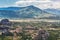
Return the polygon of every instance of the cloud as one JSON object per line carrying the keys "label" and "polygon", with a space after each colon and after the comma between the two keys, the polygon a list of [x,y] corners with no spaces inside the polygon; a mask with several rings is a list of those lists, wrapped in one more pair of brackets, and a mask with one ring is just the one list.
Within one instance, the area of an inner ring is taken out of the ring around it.
{"label": "cloud", "polygon": [[6,7],[15,6],[19,7],[17,6],[22,7],[23,7],[31,5],[35,6],[41,9],[52,8],[56,8],[54,9],[59,8],[60,8],[60,1],[58,0],[53,1],[55,0],[20,0],[18,1],[17,1],[14,3],[10,5],[8,5],[0,6],[1,7]]}
{"label": "cloud", "polygon": [[15,3],[17,7],[18,6],[21,6],[19,7],[24,6],[28,6],[32,4],[34,4],[30,1],[31,2],[25,1],[27,2],[23,1],[19,1]]}
{"label": "cloud", "polygon": [[19,7],[24,6],[26,6],[33,5],[41,9],[52,8],[56,8],[54,9],[59,8],[60,8],[60,2],[56,2],[49,0],[37,0],[39,1],[35,0],[28,0],[30,1],[27,0],[25,1],[18,1],[14,4],[17,6],[21,6]]}
{"label": "cloud", "polygon": [[49,0],[28,0],[30,1],[26,0],[23,0],[21,1],[22,0],[18,1],[14,4],[17,6],[21,6],[19,7],[24,6],[35,5],[39,6],[36,4],[41,4],[49,2],[52,2]]}
{"label": "cloud", "polygon": [[21,4],[25,5],[29,5],[35,3],[40,3],[51,2],[50,0],[22,0],[18,1],[14,4],[18,5],[22,5]]}
{"label": "cloud", "polygon": [[19,0],[22,1],[51,1],[49,0]]}
{"label": "cloud", "polygon": [[49,2],[45,3],[38,3],[34,5],[36,6],[43,9],[50,8],[54,8],[55,9],[60,8],[60,2]]}
{"label": "cloud", "polygon": [[53,2],[57,1],[60,2],[60,0],[49,0],[51,1],[55,1]]}
{"label": "cloud", "polygon": [[22,1],[60,1],[60,0],[19,0]]}

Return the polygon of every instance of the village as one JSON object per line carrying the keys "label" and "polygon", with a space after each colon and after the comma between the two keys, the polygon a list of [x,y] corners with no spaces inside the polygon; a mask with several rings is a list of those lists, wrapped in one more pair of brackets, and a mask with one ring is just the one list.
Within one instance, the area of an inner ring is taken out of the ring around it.
{"label": "village", "polygon": [[[2,21],[1,19],[0,26],[0,34],[1,38],[0,39],[3,40],[48,40],[48,39],[50,35],[50,34],[47,30],[42,27],[39,28],[31,26],[32,25],[27,25],[26,27],[22,27],[18,25],[15,29],[12,24],[14,24],[7,19],[3,19]],[[56,30],[58,29],[52,28],[49,29],[52,30]],[[7,37],[7,38],[6,39],[6,37]],[[60,38],[59,37],[59,39],[60,39]]]}

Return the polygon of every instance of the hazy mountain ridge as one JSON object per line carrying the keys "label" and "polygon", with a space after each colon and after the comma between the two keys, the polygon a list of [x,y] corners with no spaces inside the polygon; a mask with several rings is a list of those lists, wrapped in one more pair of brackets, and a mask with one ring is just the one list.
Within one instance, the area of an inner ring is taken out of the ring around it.
{"label": "hazy mountain ridge", "polygon": [[58,9],[53,9],[49,8],[47,9],[43,9],[46,11],[50,13],[57,14],[55,15],[60,15],[60,10]]}
{"label": "hazy mountain ridge", "polygon": [[46,19],[44,18],[49,19],[60,19],[60,17],[56,15],[45,11],[33,6],[28,6],[26,7],[12,7],[4,8],[0,8],[0,17],[3,18],[11,18],[9,19],[13,18],[11,19],[18,18],[20,19],[21,18],[41,18]]}
{"label": "hazy mountain ridge", "polygon": [[22,8],[18,7],[6,7],[4,8],[0,8],[0,10],[8,10],[10,11],[13,10],[11,11],[15,10],[13,11],[17,10],[15,11],[20,10],[26,7],[20,7]]}

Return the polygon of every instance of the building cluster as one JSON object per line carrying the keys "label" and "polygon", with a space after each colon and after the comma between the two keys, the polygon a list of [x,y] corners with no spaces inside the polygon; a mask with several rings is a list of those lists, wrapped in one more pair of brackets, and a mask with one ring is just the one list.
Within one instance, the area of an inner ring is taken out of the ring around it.
{"label": "building cluster", "polygon": [[46,30],[40,29],[36,28],[38,27],[33,27],[29,25],[25,27],[21,27],[19,26],[16,28],[15,29],[10,27],[12,25],[10,21],[7,19],[3,19],[0,23],[0,35],[2,35],[2,33],[8,34],[6,33],[13,33],[16,37],[16,33],[22,33],[24,30],[26,34],[31,34],[32,39],[37,40],[41,40],[42,37],[42,40],[47,40],[47,39],[49,35],[49,34]]}

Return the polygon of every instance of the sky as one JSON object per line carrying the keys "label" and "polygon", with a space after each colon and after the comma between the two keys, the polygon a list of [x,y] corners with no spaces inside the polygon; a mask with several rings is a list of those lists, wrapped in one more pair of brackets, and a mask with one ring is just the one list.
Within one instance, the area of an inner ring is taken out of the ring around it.
{"label": "sky", "polygon": [[58,9],[60,8],[60,0],[0,0],[0,7],[23,7],[32,5],[37,7],[41,9],[51,8]]}

